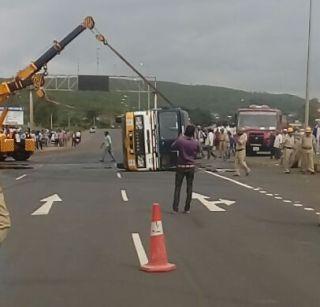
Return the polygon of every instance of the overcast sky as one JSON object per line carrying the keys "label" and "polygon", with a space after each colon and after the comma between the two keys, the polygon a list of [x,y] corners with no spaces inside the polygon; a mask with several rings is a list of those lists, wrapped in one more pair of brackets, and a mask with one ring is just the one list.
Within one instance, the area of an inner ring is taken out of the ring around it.
{"label": "overcast sky", "polygon": [[[106,35],[110,43],[114,47],[146,75],[155,75],[159,80],[172,81],[188,84],[205,84],[237,88],[252,91],[285,92],[304,96],[307,47],[308,14],[309,0],[125,0],[49,0],[20,0],[10,1],[0,0],[1,55],[0,76],[11,76],[39,56],[49,47],[54,39],[60,40],[81,22],[85,16],[90,15],[94,17],[98,29]],[[97,51],[98,44],[90,32],[86,31],[74,41],[58,56],[48,64],[49,74],[76,74],[79,66],[79,74],[95,74],[97,70],[97,52],[100,58],[99,73],[111,75],[132,75],[131,71],[109,51],[102,48]],[[311,60],[311,96],[320,96],[320,2],[313,0]]]}

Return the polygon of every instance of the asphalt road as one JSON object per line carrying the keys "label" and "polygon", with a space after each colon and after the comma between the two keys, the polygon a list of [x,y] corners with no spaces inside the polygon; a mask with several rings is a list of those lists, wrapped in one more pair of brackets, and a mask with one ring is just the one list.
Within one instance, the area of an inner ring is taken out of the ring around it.
{"label": "asphalt road", "polygon": [[[202,202],[197,199],[192,201],[191,215],[171,214],[174,172],[130,173],[119,171],[111,162],[99,163],[101,153],[99,147],[102,137],[102,130],[93,135],[85,135],[83,143],[77,148],[36,154],[28,164],[29,168],[1,170],[1,182],[12,218],[13,226],[7,239],[0,250],[0,307],[26,307],[139,306],[204,306],[227,307],[239,306],[320,307],[320,253],[317,205],[319,199],[317,185],[319,175],[312,177],[298,174],[284,175],[277,166],[261,166],[253,160],[253,173],[250,177],[233,178],[231,173],[214,173],[199,169],[196,174],[194,192],[209,197]],[[171,273],[151,274],[140,271],[137,253],[131,233],[138,233],[147,252],[149,241],[151,207],[153,202],[161,203],[169,260],[177,265],[177,269]],[[31,215],[47,201],[40,202],[55,193],[62,201],[54,202],[48,215]],[[121,146],[119,132],[114,130],[112,134],[118,159]],[[214,166],[232,167],[232,164],[215,161]],[[213,204],[226,211],[208,211]]]}

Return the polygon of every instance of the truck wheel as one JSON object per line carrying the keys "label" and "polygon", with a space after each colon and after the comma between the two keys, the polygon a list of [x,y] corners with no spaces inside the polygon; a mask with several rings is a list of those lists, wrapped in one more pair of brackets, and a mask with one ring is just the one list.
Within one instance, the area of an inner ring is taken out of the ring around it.
{"label": "truck wheel", "polygon": [[30,152],[22,151],[15,151],[17,152],[13,152],[11,156],[17,161],[25,161],[29,159],[31,155],[31,153]]}

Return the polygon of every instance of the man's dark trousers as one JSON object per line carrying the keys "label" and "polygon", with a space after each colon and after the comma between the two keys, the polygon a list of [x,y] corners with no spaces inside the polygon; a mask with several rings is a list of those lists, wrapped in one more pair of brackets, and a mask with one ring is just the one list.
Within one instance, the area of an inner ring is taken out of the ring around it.
{"label": "man's dark trousers", "polygon": [[189,212],[190,208],[190,204],[192,199],[192,191],[194,176],[194,167],[190,167],[192,168],[178,168],[176,169],[175,180],[175,189],[174,196],[173,209],[174,211],[178,211],[179,202],[180,198],[180,193],[183,180],[184,177],[186,177],[187,185],[187,196],[184,210]]}

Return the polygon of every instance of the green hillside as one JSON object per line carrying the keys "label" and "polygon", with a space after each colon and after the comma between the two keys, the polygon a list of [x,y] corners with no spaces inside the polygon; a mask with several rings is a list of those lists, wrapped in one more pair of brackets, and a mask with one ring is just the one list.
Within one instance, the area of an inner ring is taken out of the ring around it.
{"label": "green hillside", "polygon": [[[38,126],[49,127],[51,113],[53,117],[54,126],[61,127],[67,127],[69,117],[72,126],[88,127],[92,125],[93,117],[98,117],[97,125],[103,127],[108,126],[113,123],[114,116],[122,113],[128,110],[138,110],[138,93],[129,93],[124,90],[137,89],[136,85],[132,81],[116,80],[112,80],[110,86],[111,92],[106,92],[76,91],[72,92],[62,91],[47,91],[48,96],[53,100],[60,102],[61,106],[39,100],[35,97],[35,121]],[[219,114],[220,118],[224,118],[228,115],[232,115],[236,112],[237,108],[246,106],[250,104],[266,104],[280,109],[285,113],[295,113],[301,116],[304,102],[302,98],[293,95],[285,94],[275,94],[251,92],[220,87],[199,85],[186,85],[170,82],[157,82],[157,87],[177,106],[188,110],[194,122],[198,124],[209,124],[213,119],[212,114]],[[27,90],[13,96],[10,100],[10,105],[16,105],[23,106],[26,111],[26,122],[28,122],[29,98]],[[147,108],[147,93],[141,93],[140,99],[142,108]],[[169,106],[159,98],[159,104],[162,108]],[[74,109],[65,107],[66,104],[73,106]],[[120,89],[124,92],[115,92]]]}

